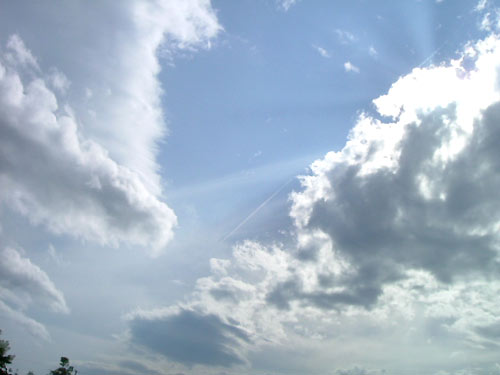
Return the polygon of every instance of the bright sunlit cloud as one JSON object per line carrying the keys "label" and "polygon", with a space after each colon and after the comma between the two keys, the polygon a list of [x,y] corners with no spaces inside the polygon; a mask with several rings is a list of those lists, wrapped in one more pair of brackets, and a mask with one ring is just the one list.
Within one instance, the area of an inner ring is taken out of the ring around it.
{"label": "bright sunlit cloud", "polygon": [[346,72],[360,73],[360,69],[349,61],[348,61],[344,63],[344,68]]}

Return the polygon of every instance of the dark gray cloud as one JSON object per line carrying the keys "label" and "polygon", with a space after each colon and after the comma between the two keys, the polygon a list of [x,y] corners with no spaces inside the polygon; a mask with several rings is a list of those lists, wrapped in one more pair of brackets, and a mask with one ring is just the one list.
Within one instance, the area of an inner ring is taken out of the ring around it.
{"label": "dark gray cloud", "polygon": [[222,288],[214,288],[209,291],[213,298],[217,300],[225,300],[231,302],[236,303],[238,302],[238,298],[237,294],[233,291],[228,289]]}
{"label": "dark gray cloud", "polygon": [[486,325],[479,326],[475,328],[475,332],[485,338],[493,340],[498,341],[500,340],[500,322],[497,322],[497,323]]}
{"label": "dark gray cloud", "polygon": [[230,366],[245,363],[239,352],[242,343],[250,343],[250,338],[242,329],[224,322],[217,316],[212,314],[203,314],[188,310],[182,310],[177,313],[159,318],[143,318],[136,316],[130,323],[130,329],[133,343],[141,345],[172,360],[189,366],[199,364],[214,366]]}
{"label": "dark gray cloud", "polygon": [[289,280],[278,284],[268,294],[266,300],[280,309],[290,309],[289,303],[294,300],[299,301],[305,305],[312,305],[322,309],[337,309],[342,305],[351,305],[369,308],[373,306],[382,292],[382,284],[385,282],[396,281],[399,277],[387,277],[381,282],[379,278],[376,278],[371,275],[375,269],[371,269],[368,267],[359,271],[354,277],[338,279],[332,278],[334,280],[332,285],[346,285],[349,287],[344,291],[334,292],[330,292],[320,289],[310,292],[305,292],[300,282],[296,279]]}
{"label": "dark gray cloud", "polygon": [[291,279],[284,282],[278,283],[266,296],[266,302],[267,302],[275,306],[279,309],[284,310],[290,308],[290,301],[295,300],[301,297],[301,293],[300,291],[302,288],[299,280],[295,279]]}
{"label": "dark gray cloud", "polygon": [[[495,232],[478,229],[488,228],[499,218],[500,200],[497,193],[500,188],[500,157],[497,145],[500,141],[500,133],[496,124],[500,121],[500,104],[493,104],[484,111],[483,117],[475,121],[474,130],[465,146],[454,159],[441,163],[432,161],[436,154],[451,137],[454,130],[449,124],[457,121],[456,105],[438,108],[427,114],[419,116],[417,121],[407,125],[406,133],[398,145],[397,169],[380,168],[373,173],[361,174],[362,163],[336,164],[324,176],[332,186],[332,197],[314,202],[306,228],[311,231],[320,230],[330,236],[337,251],[354,266],[349,275],[330,279],[333,285],[344,286],[347,291],[336,293],[303,293],[299,284],[281,283],[270,295],[269,301],[284,308],[288,299],[301,299],[322,308],[334,308],[338,304],[372,306],[382,292],[382,286],[405,277],[405,269],[424,269],[429,271],[442,283],[451,283],[458,277],[475,274],[494,275],[499,269],[496,246],[497,236]],[[430,198],[422,193],[422,176],[435,185],[441,196]],[[372,142],[366,156],[379,152],[380,144]],[[328,277],[322,274],[322,283],[327,282]]]}

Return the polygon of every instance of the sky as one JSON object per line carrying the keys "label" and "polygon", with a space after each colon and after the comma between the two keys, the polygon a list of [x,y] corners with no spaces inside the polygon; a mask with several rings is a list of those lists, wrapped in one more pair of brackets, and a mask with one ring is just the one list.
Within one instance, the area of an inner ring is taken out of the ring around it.
{"label": "sky", "polygon": [[27,2],[0,0],[0,330],[16,356],[12,368],[41,375],[56,367],[61,356],[67,356],[81,375],[300,375],[500,375],[500,213],[500,3],[492,0],[319,1],[297,0],[128,0]]}

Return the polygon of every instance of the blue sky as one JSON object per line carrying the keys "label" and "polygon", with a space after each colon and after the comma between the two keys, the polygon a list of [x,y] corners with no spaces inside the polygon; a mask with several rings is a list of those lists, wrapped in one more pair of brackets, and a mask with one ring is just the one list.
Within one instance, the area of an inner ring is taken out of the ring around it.
{"label": "blue sky", "polygon": [[177,0],[131,1],[122,2],[56,1],[52,3],[3,2],[0,17],[0,192],[0,319],[3,338],[10,341],[19,373],[46,373],[65,354],[83,375],[184,374],[303,374],[362,375],[395,374],[477,375],[498,373],[500,262],[497,131],[499,120],[500,9],[495,1],[410,0],[406,1]]}

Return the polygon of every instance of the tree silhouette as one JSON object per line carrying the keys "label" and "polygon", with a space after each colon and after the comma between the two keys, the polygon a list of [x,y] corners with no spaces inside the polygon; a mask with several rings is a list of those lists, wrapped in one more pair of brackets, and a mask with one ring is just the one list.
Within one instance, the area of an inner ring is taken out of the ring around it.
{"label": "tree silhouette", "polygon": [[50,371],[50,375],[76,375],[77,373],[73,366],[70,366],[68,357],[61,357],[60,360],[60,367],[55,370]]}
{"label": "tree silhouette", "polygon": [[[18,375],[17,371],[13,373],[12,369],[6,366],[11,364],[15,357],[14,355],[7,354],[10,349],[10,345],[8,341],[0,339],[0,375]],[[77,370],[75,370],[73,366],[70,366],[69,359],[66,357],[61,357],[60,360],[59,368],[51,371],[49,375],[77,375]],[[33,371],[29,371],[26,375],[34,375]],[[0,329],[0,336],[2,331]]]}
{"label": "tree silhouette", "polygon": [[[7,368],[8,367],[6,366],[11,364],[15,356],[7,354],[7,353],[10,349],[9,341],[5,340],[1,340],[0,338],[0,375],[10,375],[12,374],[12,370]],[[1,335],[1,331],[0,329],[0,333]]]}

